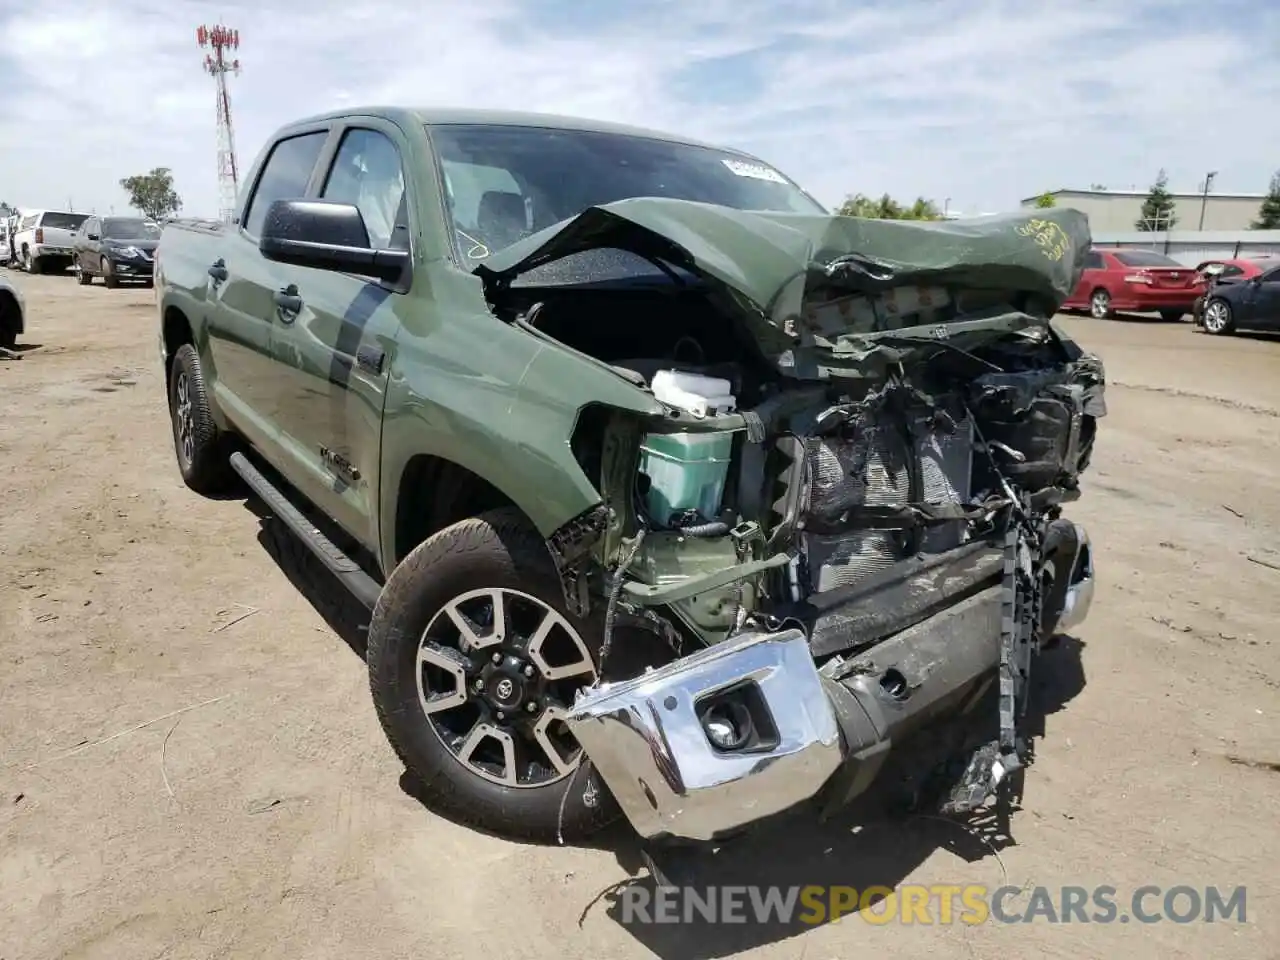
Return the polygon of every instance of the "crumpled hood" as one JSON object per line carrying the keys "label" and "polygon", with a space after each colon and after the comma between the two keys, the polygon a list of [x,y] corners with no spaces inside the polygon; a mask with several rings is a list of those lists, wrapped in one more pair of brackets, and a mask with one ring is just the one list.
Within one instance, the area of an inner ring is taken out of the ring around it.
{"label": "crumpled hood", "polygon": [[[576,217],[547,228],[489,257],[474,269],[492,292],[533,268],[590,249],[617,248],[683,268],[700,277],[745,319],[767,354],[776,355],[797,347],[814,346],[829,354],[859,355],[870,348],[880,330],[850,324],[818,330],[803,321],[807,304],[848,293],[875,293],[910,286],[973,291],[1006,291],[1018,297],[1034,297],[1050,314],[1071,294],[1082,273],[1091,238],[1086,216],[1075,210],[1055,208],[952,221],[909,221],[875,220],[829,215],[752,212],[697,202],[655,198],[635,198],[590,208]],[[947,335],[935,326],[935,336]]]}

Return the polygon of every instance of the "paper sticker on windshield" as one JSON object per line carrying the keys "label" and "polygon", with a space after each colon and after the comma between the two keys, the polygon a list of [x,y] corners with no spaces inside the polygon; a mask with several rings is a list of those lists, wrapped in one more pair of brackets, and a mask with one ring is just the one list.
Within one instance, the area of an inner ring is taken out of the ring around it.
{"label": "paper sticker on windshield", "polygon": [[737,176],[784,184],[787,182],[783,176],[776,171],[762,164],[732,159],[722,159],[723,164]]}

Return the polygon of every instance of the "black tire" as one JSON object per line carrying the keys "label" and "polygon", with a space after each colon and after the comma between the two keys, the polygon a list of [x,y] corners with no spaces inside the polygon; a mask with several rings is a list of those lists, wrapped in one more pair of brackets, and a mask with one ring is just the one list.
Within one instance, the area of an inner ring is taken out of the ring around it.
{"label": "black tire", "polygon": [[[591,765],[582,761],[570,772],[544,785],[511,786],[487,779],[464,763],[443,741],[420,704],[417,677],[419,640],[444,605],[470,591],[505,588],[527,594],[566,619],[595,659],[603,633],[603,604],[597,603],[586,621],[571,616],[564,607],[561,588],[543,540],[518,510],[500,509],[453,524],[420,544],[394,569],[377,603],[368,632],[367,659],[372,694],[379,719],[394,750],[419,785],[424,803],[440,814],[509,838],[543,842],[580,840],[616,819],[620,810]],[[609,666],[615,666],[617,654],[647,646],[657,663],[670,657],[657,654],[655,641],[634,631],[616,631]],[[638,674],[643,667],[629,655],[632,666],[606,672],[607,679]]]}
{"label": "black tire", "polygon": [[1180,322],[1185,314],[1185,311],[1171,310],[1160,311],[1160,315],[1163,321],[1172,323],[1176,322]]}
{"label": "black tire", "polygon": [[1228,301],[1215,297],[1207,300],[1201,320],[1201,326],[1207,334],[1220,336],[1233,334],[1235,328],[1234,314]]}
{"label": "black tire", "polygon": [[110,262],[104,259],[101,263],[103,280],[106,287],[111,289],[115,289],[119,287],[119,280]]}
{"label": "black tire", "polygon": [[1111,299],[1109,292],[1102,288],[1097,288],[1090,295],[1090,315],[1096,319],[1107,319],[1113,315],[1110,307]]}
{"label": "black tire", "polygon": [[77,263],[76,268],[77,281],[79,285],[90,285],[92,282],[93,276]]}
{"label": "black tire", "polygon": [[39,258],[32,257],[29,249],[24,249],[23,254],[25,272],[33,275],[41,273],[43,266]]}
{"label": "black tire", "polygon": [[[184,481],[189,488],[204,495],[214,495],[232,488],[235,475],[230,466],[228,448],[213,419],[198,353],[192,345],[184,344],[176,350],[169,379],[169,404],[176,459]],[[184,402],[190,405],[186,414],[180,409]]]}

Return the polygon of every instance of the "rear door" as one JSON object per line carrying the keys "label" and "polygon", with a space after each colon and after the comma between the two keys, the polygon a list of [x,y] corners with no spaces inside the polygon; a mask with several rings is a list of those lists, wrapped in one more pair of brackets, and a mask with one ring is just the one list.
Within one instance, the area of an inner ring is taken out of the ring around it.
{"label": "rear door", "polygon": [[1069,301],[1072,305],[1087,304],[1092,291],[1098,284],[1099,271],[1103,270],[1105,265],[1103,259],[1102,254],[1095,250],[1090,250],[1086,255],[1085,268],[1077,285]]}
{"label": "rear door", "polygon": [[271,354],[272,327],[276,319],[274,294],[281,285],[276,265],[268,263],[259,253],[256,242],[268,209],[273,201],[305,196],[330,133],[328,123],[290,133],[276,142],[254,176],[249,198],[236,226],[227,227],[220,242],[209,247],[223,254],[204,267],[209,271],[209,301],[216,303],[209,326],[209,347],[216,373],[215,390],[219,404],[244,435],[279,469],[285,469],[278,445],[278,401],[281,395],[280,373]]}
{"label": "rear door", "polygon": [[[399,326],[397,314],[408,284],[389,284],[337,272],[275,264],[273,273],[291,287],[299,308],[291,317],[281,313],[273,327],[273,351],[280,374],[281,391],[277,408],[283,447],[297,466],[298,484],[303,493],[365,545],[377,544],[375,503],[379,488],[381,421],[387,380]],[[348,118],[337,133],[316,192],[319,198],[352,204],[361,211],[373,249],[411,250],[412,226],[401,130],[391,123],[373,118]]]}

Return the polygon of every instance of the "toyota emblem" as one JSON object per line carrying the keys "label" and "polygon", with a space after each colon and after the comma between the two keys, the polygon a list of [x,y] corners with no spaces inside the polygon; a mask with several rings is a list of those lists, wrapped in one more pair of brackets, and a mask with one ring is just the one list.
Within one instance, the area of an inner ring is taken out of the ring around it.
{"label": "toyota emblem", "polygon": [[500,680],[496,687],[496,696],[503,701],[510,699],[514,690],[514,686],[511,680],[505,678]]}

